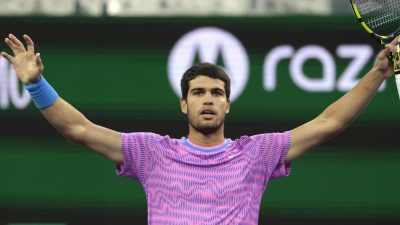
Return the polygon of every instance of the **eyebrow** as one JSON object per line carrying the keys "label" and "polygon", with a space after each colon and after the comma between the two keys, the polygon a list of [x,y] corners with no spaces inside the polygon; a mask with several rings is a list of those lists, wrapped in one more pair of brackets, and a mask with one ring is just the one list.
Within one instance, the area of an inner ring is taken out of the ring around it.
{"label": "eyebrow", "polygon": [[[190,90],[190,92],[201,91],[205,91],[206,89],[207,88],[197,87],[199,88],[194,88]],[[211,88],[211,91],[219,91],[225,93],[225,91],[223,89],[219,88]]]}

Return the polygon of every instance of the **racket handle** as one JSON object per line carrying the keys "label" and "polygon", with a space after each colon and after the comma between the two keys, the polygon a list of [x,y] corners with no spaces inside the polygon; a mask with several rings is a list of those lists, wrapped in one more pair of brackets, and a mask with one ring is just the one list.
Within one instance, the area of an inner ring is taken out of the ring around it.
{"label": "racket handle", "polygon": [[397,89],[399,96],[399,100],[400,98],[400,69],[396,64],[397,60],[399,60],[400,56],[400,37],[396,37],[398,38],[397,41],[396,52],[396,56],[395,56],[393,61],[394,65],[393,64],[394,69],[395,79]]}
{"label": "racket handle", "polygon": [[397,89],[399,96],[399,100],[400,98],[400,69],[398,70],[396,70],[395,73],[395,80]]}

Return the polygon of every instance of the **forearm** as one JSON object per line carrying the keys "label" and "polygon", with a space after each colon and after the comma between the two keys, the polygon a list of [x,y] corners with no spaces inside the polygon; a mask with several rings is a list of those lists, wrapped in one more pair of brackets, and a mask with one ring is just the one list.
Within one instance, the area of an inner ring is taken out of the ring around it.
{"label": "forearm", "polygon": [[42,112],[45,117],[50,123],[54,127],[63,135],[71,141],[76,143],[79,140],[76,138],[82,137],[81,133],[84,127],[90,125],[90,123],[79,111],[74,108],[68,103],[59,97],[57,93],[53,88],[46,80],[43,76],[39,76],[39,78],[37,82],[28,85],[24,85],[29,92],[35,104]]}
{"label": "forearm", "polygon": [[332,104],[319,116],[322,120],[331,121],[339,127],[338,129],[342,129],[346,127],[357,118],[357,117],[365,108],[377,92],[382,83],[386,79],[380,70],[374,68],[365,75],[355,87],[338,100]]}
{"label": "forearm", "polygon": [[51,106],[41,109],[42,114],[43,114],[47,121],[65,137],[72,142],[77,144],[81,144],[80,140],[84,138],[84,134],[88,127],[91,123],[86,117],[67,102],[62,99],[63,98],[58,97],[57,99]]}

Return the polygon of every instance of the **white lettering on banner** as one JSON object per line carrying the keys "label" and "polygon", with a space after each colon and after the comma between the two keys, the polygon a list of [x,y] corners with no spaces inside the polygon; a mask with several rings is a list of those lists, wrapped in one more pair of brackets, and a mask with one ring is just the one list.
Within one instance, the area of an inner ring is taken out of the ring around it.
{"label": "white lettering on banner", "polygon": [[281,60],[290,58],[293,54],[295,49],[291,46],[287,45],[282,45],[284,46],[279,46],[272,49],[268,55],[266,57],[264,61],[263,69],[264,75],[263,83],[264,87],[267,91],[271,91],[275,90],[277,81],[276,82],[278,64]]}
{"label": "white lettering on banner", "polygon": [[0,58],[0,109],[5,110],[9,108],[11,102],[14,107],[18,109],[24,109],[30,104],[31,98],[27,90],[23,89],[21,94],[20,87],[21,84],[14,70],[7,60]]}
{"label": "white lettering on banner", "polygon": [[[266,91],[273,92],[277,86],[277,68],[279,63],[285,59],[290,59],[289,70],[290,76],[295,84],[304,91],[313,92],[330,92],[336,89],[341,92],[346,92],[353,88],[359,80],[357,77],[362,70],[370,60],[373,55],[373,48],[369,45],[339,45],[337,48],[336,53],[338,57],[351,60],[349,64],[342,73],[336,80],[336,65],[333,56],[326,49],[321,46],[315,45],[307,45],[300,48],[296,51],[291,45],[282,45],[273,48],[267,55],[264,60],[263,69],[264,74],[263,85]],[[322,69],[322,78],[310,78],[303,72],[304,64],[311,59],[317,60],[321,63]],[[379,91],[385,90],[386,84],[386,80],[381,86]]]}
{"label": "white lettering on banner", "polygon": [[197,55],[201,62],[217,63],[218,57],[221,57],[224,65],[218,65],[223,67],[226,72],[230,75],[231,81],[231,102],[238,98],[246,86],[249,76],[249,60],[245,49],[238,39],[228,32],[218,28],[210,27],[204,27],[202,28],[196,29],[186,34],[181,38],[177,42],[172,49],[168,59],[168,77],[171,85],[176,94],[181,98],[180,80],[185,71],[193,65]]}
{"label": "white lettering on banner", "polygon": [[[367,45],[340,45],[337,49],[337,55],[342,58],[351,58],[353,59],[349,65],[344,71],[342,75],[338,80],[337,85],[337,89],[344,92],[349,90],[353,87],[358,83],[360,79],[357,79],[357,76],[366,65],[366,64],[373,55],[374,52],[371,46]],[[385,90],[386,85],[386,80],[380,87],[379,91]]]}
{"label": "white lettering on banner", "polygon": [[[316,45],[305,45],[296,50],[292,45],[282,45],[274,47],[266,56],[263,65],[263,87],[268,92],[273,92],[277,88],[278,66],[281,61],[286,59],[290,61],[288,70],[291,79],[297,87],[307,92],[331,92],[337,90],[341,92],[346,92],[353,88],[355,84],[359,82],[358,76],[372,57],[374,52],[370,45],[366,45],[354,44],[355,45],[344,44],[337,47],[336,51],[337,57],[344,59],[350,59],[350,62],[341,74],[337,76],[337,70],[334,56],[326,49],[322,46]],[[249,67],[248,56],[243,46],[237,38],[231,34],[219,28],[211,27],[199,28],[186,34],[176,43],[171,52],[168,61],[168,77],[171,85],[177,96],[181,97],[180,88],[180,80],[182,75],[194,62],[197,54],[201,62],[207,62],[216,63],[218,57],[221,56],[225,69],[232,79],[232,91],[231,100],[233,101],[238,98],[243,91],[248,80],[250,71]],[[306,62],[313,59],[318,61],[321,65],[322,73],[320,78],[314,78],[310,75],[305,74],[304,70]],[[379,91],[385,90],[386,84],[386,80],[381,86]]]}
{"label": "white lettering on banner", "polygon": [[[294,82],[301,88],[306,91],[313,92],[329,92],[334,90],[335,84],[335,76],[336,72],[335,63],[333,58],[327,50],[320,46],[314,45],[306,45],[308,46],[301,47],[293,56],[290,62],[289,68],[291,77]],[[309,78],[303,71],[304,65],[306,61],[311,59],[315,59],[319,61],[322,65],[322,79],[314,78]]]}
{"label": "white lettering on banner", "polygon": [[7,61],[1,58],[0,59],[0,109],[7,109],[9,105],[9,101],[8,84],[8,78]]}

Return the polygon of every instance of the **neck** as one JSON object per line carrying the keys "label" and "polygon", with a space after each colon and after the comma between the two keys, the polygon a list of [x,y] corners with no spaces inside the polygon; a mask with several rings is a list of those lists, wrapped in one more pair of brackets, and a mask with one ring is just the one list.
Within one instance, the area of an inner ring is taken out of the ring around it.
{"label": "neck", "polygon": [[190,126],[189,131],[188,139],[194,144],[205,147],[210,147],[218,145],[225,141],[223,126],[215,132],[207,134],[202,133],[197,131]]}

